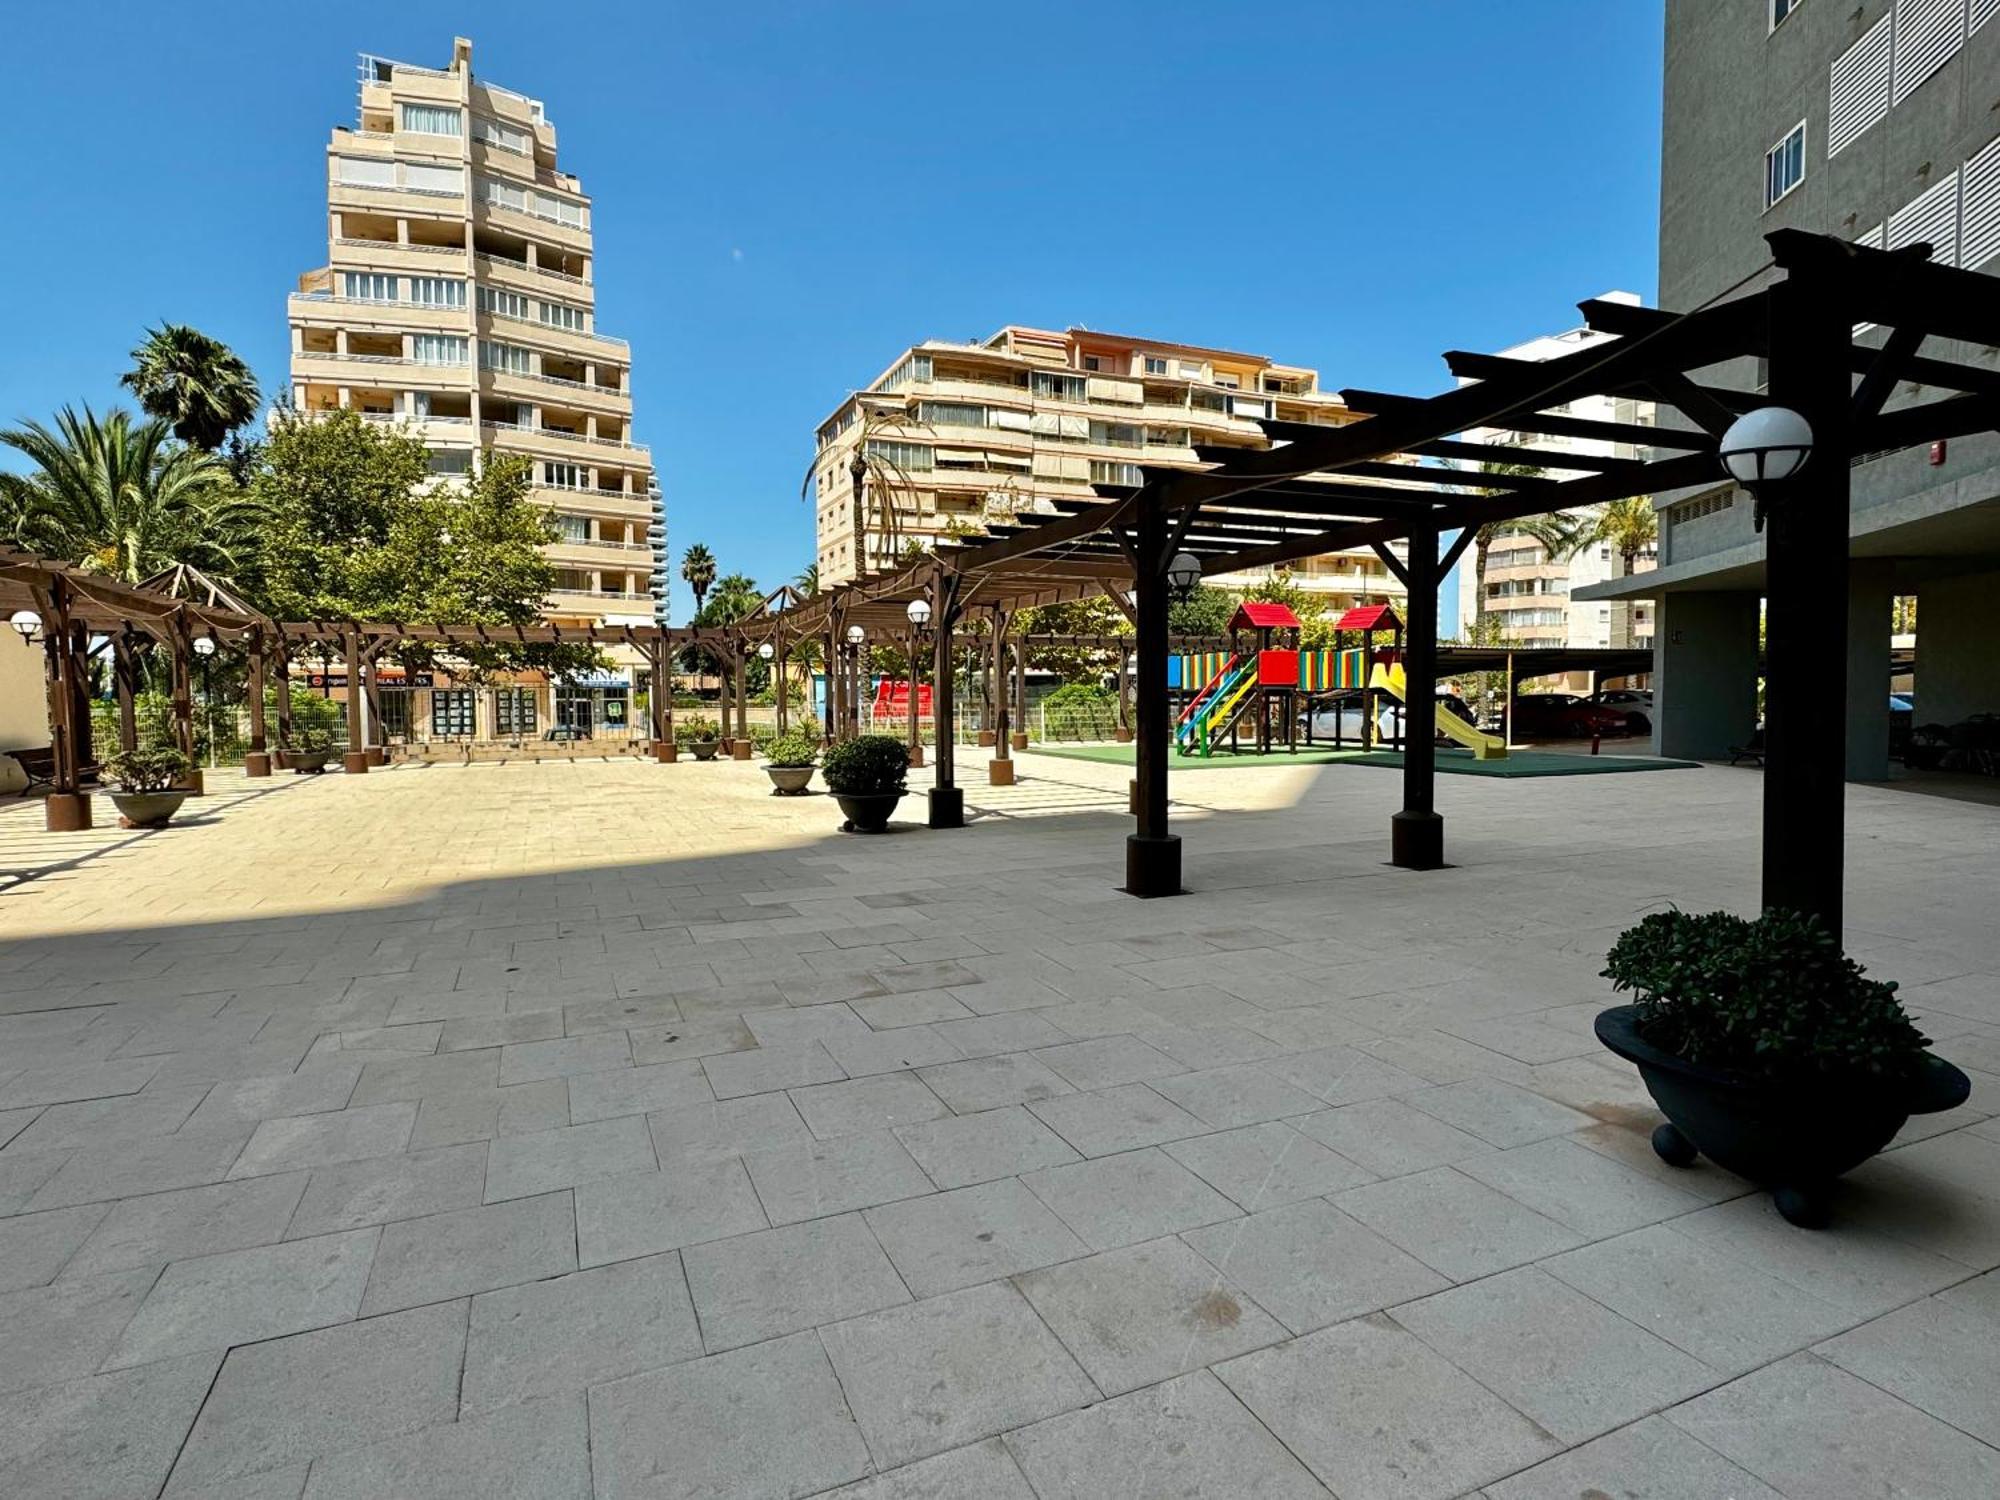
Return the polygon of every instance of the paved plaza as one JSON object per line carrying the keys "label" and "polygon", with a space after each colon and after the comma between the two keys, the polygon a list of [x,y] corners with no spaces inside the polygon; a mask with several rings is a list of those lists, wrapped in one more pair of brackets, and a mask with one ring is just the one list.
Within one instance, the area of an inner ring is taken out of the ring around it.
{"label": "paved plaza", "polygon": [[1761,772],[1718,768],[1536,780],[1440,779],[1452,869],[1418,875],[1384,864],[1397,775],[1365,766],[1222,769],[1174,779],[1192,896],[1143,904],[1122,895],[1125,770],[1028,755],[1015,788],[971,788],[972,828],[842,838],[829,799],[774,799],[756,766],[619,762],[424,768],[247,783],[229,773],[169,832],[44,835],[32,801],[0,811],[0,1494],[15,1500],[586,1500],[835,1495],[852,1500],[1081,1500],[1337,1496],[1341,1499],[1991,1500],[2000,1470],[2000,809],[1882,787],[1849,790],[1850,942],[1975,1081],[1969,1107],[1925,1121],[1843,1184],[1829,1231],[1794,1230],[1741,1180],[1653,1159],[1651,1101],[1591,1036],[1606,946],[1644,910],[1756,903]]}

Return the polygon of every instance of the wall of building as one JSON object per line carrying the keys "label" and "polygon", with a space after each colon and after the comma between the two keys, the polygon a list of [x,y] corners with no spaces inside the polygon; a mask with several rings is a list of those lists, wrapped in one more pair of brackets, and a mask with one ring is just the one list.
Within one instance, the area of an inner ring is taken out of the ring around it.
{"label": "wall of building", "polygon": [[[15,632],[0,630],[0,752],[18,748],[40,748],[51,742],[46,683],[45,655],[41,646],[25,644]],[[0,793],[13,793],[25,786],[25,777],[16,763],[0,753]]]}
{"label": "wall of building", "polygon": [[1977,713],[2000,713],[2000,571],[1925,582],[1918,595],[1916,723],[1957,723]]}

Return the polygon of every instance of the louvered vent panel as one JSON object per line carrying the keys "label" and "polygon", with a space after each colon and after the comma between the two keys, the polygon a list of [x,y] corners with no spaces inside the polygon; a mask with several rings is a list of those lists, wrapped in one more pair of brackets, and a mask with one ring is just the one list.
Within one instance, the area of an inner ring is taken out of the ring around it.
{"label": "louvered vent panel", "polygon": [[2000,0],[1971,0],[1968,31],[1975,32],[2000,12]]}
{"label": "louvered vent panel", "polygon": [[1828,150],[1829,159],[1886,116],[1890,107],[1892,59],[1892,18],[1887,14],[1830,66]]}
{"label": "louvered vent panel", "polygon": [[1941,265],[1956,265],[1958,257],[1959,175],[1956,171],[1943,178],[1889,218],[1885,247],[1893,251],[1919,242],[1932,245],[1932,262]]}
{"label": "louvered vent panel", "polygon": [[2000,252],[2000,136],[1967,162],[1963,170],[1961,229],[1961,265],[1968,269],[1981,269]]}
{"label": "louvered vent panel", "polygon": [[1894,102],[1900,105],[1962,46],[1966,34],[1967,0],[1898,0],[1894,13]]}

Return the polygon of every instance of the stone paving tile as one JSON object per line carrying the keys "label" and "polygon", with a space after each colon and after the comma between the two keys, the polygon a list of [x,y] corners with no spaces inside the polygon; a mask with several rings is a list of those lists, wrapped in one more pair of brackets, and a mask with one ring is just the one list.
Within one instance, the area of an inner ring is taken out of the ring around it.
{"label": "stone paving tile", "polygon": [[670,1022],[654,1026],[632,1029],[629,1034],[633,1060],[636,1065],[647,1066],[753,1048],[757,1042],[741,1018],[722,1018],[697,1022]]}
{"label": "stone paving tile", "polygon": [[[956,1048],[965,1058],[974,1059],[1060,1044],[1069,1038],[1069,1033],[1059,1029],[1043,1014],[1023,1011],[1005,1013],[962,1020],[940,1020],[935,1027],[936,1033]],[[1057,1009],[1064,1012],[1074,1007],[1061,1006]]]}
{"label": "stone paving tile", "polygon": [[727,1494],[803,1496],[862,1477],[870,1470],[870,1458],[821,1341],[809,1332],[595,1386],[589,1393],[590,1447],[598,1500],[709,1500]]}
{"label": "stone paving tile", "polygon": [[110,1211],[105,1205],[89,1205],[0,1219],[0,1292],[40,1286],[52,1281]]}
{"label": "stone paving tile", "polygon": [[191,1136],[176,1135],[74,1151],[28,1200],[24,1208],[31,1212],[77,1204],[96,1203],[223,1180],[246,1148],[247,1134]]}
{"label": "stone paving tile", "polygon": [[659,1170],[601,1179],[580,1185],[575,1192],[577,1244],[581,1265],[592,1266],[644,1256],[766,1228],[766,1218],[742,1161],[734,1157],[671,1159]]}
{"label": "stone paving tile", "polygon": [[500,1139],[490,1142],[485,1180],[485,1201],[489,1203],[538,1195],[596,1180],[652,1170],[658,1165],[645,1119],[635,1114]]}
{"label": "stone paving tile", "polygon": [[1186,1066],[1131,1035],[1115,1035],[1039,1049],[1032,1055],[1078,1090],[1097,1090],[1183,1072]]}
{"label": "stone paving tile", "polygon": [[1181,1238],[1235,1284],[1240,1285],[1294,1333],[1307,1332],[1448,1287],[1448,1280],[1324,1201],[1313,1199],[1184,1233]]}
{"label": "stone paving tile", "polygon": [[577,1270],[574,1216],[570,1192],[558,1192],[392,1223],[380,1231],[381,1238],[360,1310],[365,1317],[532,1281]]}
{"label": "stone paving tile", "polygon": [[704,1344],[713,1353],[910,1301],[910,1292],[860,1215],[848,1214],[702,1244],[682,1253]]}
{"label": "stone paving tile", "polygon": [[1000,1439],[990,1439],[917,1462],[827,1493],[823,1500],[1037,1500],[1016,1463]]}
{"label": "stone paving tile", "polygon": [[470,1016],[450,1019],[443,1024],[439,1044],[440,1052],[491,1049],[514,1043],[552,1040],[565,1035],[564,1012],[559,1008],[549,1010],[516,1012],[492,1016]]}
{"label": "stone paving tile", "polygon": [[703,1346],[678,1254],[668,1253],[484,1294],[472,1299],[460,1408],[462,1417],[480,1416],[520,1403],[580,1392],[587,1387],[703,1355]]}
{"label": "stone paving tile", "polygon": [[[523,1081],[517,1078],[499,1078],[498,1070],[502,1057],[512,1048],[496,1048],[428,1056],[386,1058],[367,1062],[350,1100],[350,1107],[412,1101],[432,1096],[493,1087],[497,1084]],[[523,1046],[547,1046],[556,1044],[534,1043]]]}
{"label": "stone paving tile", "polygon": [[593,1500],[586,1405],[580,1391],[510,1409],[504,1415],[440,1425],[314,1461],[304,1494],[307,1500],[475,1500]]}
{"label": "stone paving tile", "polygon": [[1373,1314],[1219,1366],[1216,1372],[1237,1398],[1341,1500],[1445,1500],[1546,1458],[1561,1447],[1556,1440],[1388,1318]]}
{"label": "stone paving tile", "polygon": [[934,1185],[893,1134],[881,1132],[779,1146],[746,1154],[744,1161],[766,1214],[774,1226],[821,1217],[933,1192]]}
{"label": "stone paving tile", "polygon": [[370,1228],[304,1240],[231,1251],[174,1262],[166,1268],[125,1330],[103,1368],[114,1369],[279,1337],[352,1319],[361,1305],[380,1231]]}
{"label": "stone paving tile", "polygon": [[1088,1254],[1087,1247],[1018,1180],[1006,1179],[869,1209],[863,1216],[910,1290],[919,1297],[928,1297]]}
{"label": "stone paving tile", "polygon": [[1485,1487],[1485,1500],[1576,1500],[1580,1497],[1619,1496],[1650,1500],[1783,1500],[1779,1493],[1661,1418],[1651,1417],[1589,1442],[1512,1477]]}
{"label": "stone paving tile", "polygon": [[487,1147],[477,1143],[314,1168],[283,1237],[290,1240],[474,1206],[483,1200]]}
{"label": "stone paving tile", "polygon": [[827,1037],[822,1041],[831,1056],[850,1078],[856,1079],[958,1060],[964,1055],[930,1025],[910,1024],[885,1032],[871,1032]]}
{"label": "stone paving tile", "polygon": [[1336,1107],[1410,1093],[1426,1088],[1426,1080],[1390,1063],[1344,1046],[1334,1046],[1267,1060],[1263,1065],[1265,1071],[1313,1096],[1323,1104]]}
{"label": "stone paving tile", "polygon": [[93,1146],[168,1134],[180,1128],[208,1090],[197,1086],[52,1105],[39,1111],[39,1117],[18,1135],[9,1149],[26,1152]]}
{"label": "stone paving tile", "polygon": [[56,1384],[38,1385],[0,1397],[0,1494],[31,1500],[143,1500],[158,1494],[214,1376],[218,1356],[207,1355],[167,1361]]}
{"label": "stone paving tile", "polygon": [[877,1466],[888,1469],[1094,1402],[1100,1393],[1017,1291],[1005,1283],[992,1283],[831,1325],[820,1336]]}
{"label": "stone paving tile", "polygon": [[0,1109],[50,1105],[138,1093],[162,1068],[157,1058],[138,1058],[120,1061],[95,1061],[26,1069],[0,1085]]}
{"label": "stone paving tile", "polygon": [[1258,1500],[1324,1500],[1328,1493],[1299,1462],[1212,1374],[1198,1372],[1011,1432],[1005,1441],[1043,1500],[1207,1500],[1211,1497],[1254,1497]]}
{"label": "stone paving tile", "polygon": [[336,1058],[307,1064],[296,1073],[214,1084],[180,1130],[184,1135],[211,1134],[246,1136],[263,1120],[343,1109],[348,1104],[362,1072],[362,1064]]}
{"label": "stone paving tile", "polygon": [[570,1123],[568,1091],[565,1079],[553,1079],[504,1087],[484,1088],[427,1096],[419,1101],[416,1123],[407,1147],[412,1151],[489,1140],[557,1128]]}
{"label": "stone paving tile", "polygon": [[1287,1330],[1209,1263],[1175,1238],[1166,1238],[1049,1267],[1015,1278],[1018,1288],[1101,1389],[1115,1396],[1288,1338]]}
{"label": "stone paving tile", "polygon": [[395,1102],[296,1117],[267,1120],[258,1126],[227,1175],[232,1179],[396,1154],[404,1150],[414,1129],[419,1106],[413,1102]]}
{"label": "stone paving tile", "polygon": [[578,1125],[617,1117],[706,1102],[713,1098],[698,1060],[689,1059],[637,1067],[627,1067],[570,1076],[568,1082],[571,1122]]}
{"label": "stone paving tile", "polygon": [[1850,1325],[1853,1315],[1798,1288],[1763,1274],[1755,1265],[1702,1246],[1666,1226],[1654,1226],[1541,1261],[1540,1268],[1719,1371],[1736,1375],[1797,1351]]}
{"label": "stone paving tile", "polygon": [[1718,1373],[1531,1265],[1396,1308],[1394,1319],[1566,1444],[1578,1444],[1718,1384]]}
{"label": "stone paving tile", "polygon": [[1785,1494],[1803,1500],[1834,1500],[1866,1494],[1972,1500],[2000,1493],[2000,1452],[1812,1355],[1801,1354],[1748,1375],[1667,1413],[1672,1424]]}
{"label": "stone paving tile", "polygon": [[924,990],[850,1000],[851,1007],[869,1026],[878,1030],[907,1028],[915,1025],[964,1019],[974,1014],[945,990]]}
{"label": "stone paving tile", "polygon": [[153,1285],[156,1272],[148,1267],[89,1277],[66,1277],[49,1285],[0,1294],[0,1393],[87,1377],[98,1369]]}
{"label": "stone paving tile", "polygon": [[1104,1156],[1200,1134],[1210,1127],[1153,1090],[1150,1085],[1135,1083],[1088,1093],[1067,1094],[1029,1105],[1034,1114],[1086,1157]]}
{"label": "stone paving tile", "polygon": [[1818,1346],[1815,1352],[1822,1358],[1993,1446],[2000,1447],[2000,1338],[2000,1288],[1992,1274],[1890,1313]]}
{"label": "stone paving tile", "polygon": [[700,1060],[716,1099],[723,1100],[841,1080],[846,1076],[821,1043],[816,1040],[782,1047],[766,1047],[707,1056]]}
{"label": "stone paving tile", "polygon": [[1017,1053],[978,1057],[968,1056],[966,1060],[919,1069],[917,1076],[957,1114],[973,1113],[1009,1104],[1049,1099],[1072,1091],[1070,1085],[1032,1056]]}
{"label": "stone paving tile", "polygon": [[287,1466],[456,1419],[461,1367],[466,1345],[467,1303],[461,1299],[242,1347],[231,1351],[195,1421],[175,1469],[168,1495],[207,1496],[223,1479]]}
{"label": "stone paving tile", "polygon": [[1575,1247],[1583,1237],[1513,1199],[1466,1176],[1455,1168],[1443,1167],[1352,1189],[1334,1196],[1334,1205],[1437,1271],[1458,1282],[1474,1279]]}
{"label": "stone paving tile", "polygon": [[1042,1169],[1021,1180],[1093,1249],[1109,1249],[1236,1217],[1238,1208],[1181,1165],[1154,1147],[1076,1164]]}
{"label": "stone paving tile", "polygon": [[1547,1139],[1521,1147],[1488,1153],[1460,1162],[1457,1169],[1577,1232],[1593,1238],[1621,1233],[1705,1207],[1703,1200],[1565,1139]]}
{"label": "stone paving tile", "polygon": [[1275,1077],[1255,1064],[1240,1064],[1156,1080],[1152,1085],[1157,1091],[1213,1127],[1227,1128],[1307,1114],[1322,1108],[1319,1099]]}
{"label": "stone paving tile", "polygon": [[1516,1147],[1593,1124],[1591,1117],[1500,1079],[1475,1078],[1405,1095],[1405,1103],[1500,1148]]}
{"label": "stone paving tile", "polygon": [[677,1161],[710,1160],[813,1139],[787,1095],[775,1093],[651,1112],[647,1119],[660,1165],[669,1167]]}
{"label": "stone paving tile", "polygon": [[1273,1121],[1172,1142],[1163,1147],[1164,1151],[1251,1213],[1373,1182],[1375,1176],[1283,1122]]}
{"label": "stone paving tile", "polygon": [[1008,1106],[975,1114],[946,1117],[901,1128],[895,1134],[940,1189],[956,1188],[1080,1160],[1078,1153],[1050,1128],[1021,1106]]}
{"label": "stone paving tile", "polygon": [[[16,1214],[24,1210],[36,1192],[76,1153],[72,1150],[64,1150],[36,1153],[0,1152],[0,1216]],[[37,1111],[22,1111],[30,1116]]]}
{"label": "stone paving tile", "polygon": [[[629,1042],[624,1030],[608,1032],[596,1032],[547,1041],[512,1044],[499,1048],[497,1077],[481,1080],[503,1086],[545,1079],[630,1067],[633,1061]],[[478,1053],[468,1053],[466,1057],[484,1057]],[[369,1081],[364,1076],[363,1089]]]}
{"label": "stone paving tile", "polygon": [[285,1234],[309,1181],[306,1173],[298,1172],[161,1192],[123,1200],[110,1207],[63,1269],[66,1277],[137,1267],[158,1268],[165,1263],[276,1242]]}
{"label": "stone paving tile", "polygon": [[899,1072],[789,1091],[794,1105],[815,1136],[821,1139],[873,1131],[888,1130],[946,1116],[950,1113],[942,1101],[914,1075]]}

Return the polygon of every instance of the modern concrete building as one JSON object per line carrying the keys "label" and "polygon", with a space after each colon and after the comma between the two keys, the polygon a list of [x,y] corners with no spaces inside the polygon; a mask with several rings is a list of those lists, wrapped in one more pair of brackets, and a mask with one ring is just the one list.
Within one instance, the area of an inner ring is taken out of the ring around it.
{"label": "modern concrete building", "polygon": [[[1338,425],[1354,418],[1336,397],[1320,390],[1317,372],[1248,354],[1070,328],[1061,332],[1009,325],[981,343],[924,342],[905,351],[882,375],[847,399],[818,429],[811,486],[816,509],[817,559],[823,584],[844,582],[860,572],[854,546],[852,462],[862,443],[873,462],[866,480],[868,569],[881,569],[905,546],[978,529],[983,521],[1050,508],[1052,499],[1096,499],[1093,483],[1140,483],[1140,465],[1198,467],[1195,447],[1268,447],[1260,417]],[[1375,554],[1363,550],[1306,559],[1289,570],[1294,583],[1326,597],[1328,610],[1404,599],[1403,587]],[[1254,585],[1259,579],[1231,575],[1209,580],[1225,587]]]}
{"label": "modern concrete building", "polygon": [[[1651,604],[1643,601],[1592,601],[1575,597],[1575,590],[1626,575],[1627,564],[1608,543],[1594,542],[1577,552],[1557,557],[1525,532],[1501,530],[1493,538],[1486,557],[1485,609],[1506,644],[1524,647],[1630,648],[1652,644]],[[1593,396],[1571,402],[1566,414],[1582,419],[1628,425],[1651,425],[1654,404],[1636,399]],[[1611,336],[1580,327],[1530,340],[1500,352],[1504,358],[1542,362],[1606,340]],[[1582,455],[1634,457],[1632,444],[1537,433],[1532,441],[1539,453],[1572,452]],[[1460,587],[1455,630],[1463,637],[1480,613],[1478,567],[1470,558],[1456,569]],[[1466,433],[1468,441],[1500,445],[1523,443],[1519,432],[1482,428]],[[1579,526],[1588,526],[1602,514],[1602,506],[1568,513]],[[1640,305],[1637,294],[1613,290],[1596,300]],[[1650,547],[1633,559],[1632,572],[1650,570],[1655,559]],[[1575,476],[1538,458],[1537,464],[1558,480]]]}
{"label": "modern concrete building", "polygon": [[[2000,0],[1667,0],[1659,304],[1684,311],[1774,280],[1764,234],[1786,226],[1892,250],[1927,242],[1939,263],[2000,273],[2000,118]],[[1849,611],[1848,772],[1855,780],[1886,777],[1891,604],[1898,595],[1917,598],[1916,722],[1952,723],[2000,704],[2000,439],[1988,433],[1863,460],[1852,473],[1849,577],[1827,579],[1826,608]],[[1747,495],[1725,484],[1662,498],[1659,569],[1638,580],[1613,580],[1582,592],[1591,599],[1652,597],[1656,602],[1656,736],[1664,753],[1717,756],[1755,725],[1759,611],[1765,553]],[[1980,368],[2000,370],[1994,349],[1932,342],[1922,354]],[[1719,383],[1761,391],[1764,371],[1749,361]],[[1855,342],[1879,346],[1881,332],[1862,327]],[[1904,385],[1891,405],[1912,399]]]}
{"label": "modern concrete building", "polygon": [[475,471],[487,451],[530,458],[536,498],[554,508],[562,535],[550,550],[558,581],[544,612],[557,624],[652,622],[651,454],[634,440],[630,349],[624,340],[598,332],[593,279],[592,206],[577,177],[558,168],[555,131],[542,103],[474,76],[470,41],[459,38],[445,70],[363,57],[357,125],[335,127],[326,150],[328,262],[303,276],[289,302],[293,406],[304,413],[349,407],[379,421],[406,424],[426,442],[438,474]]}

